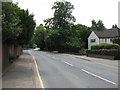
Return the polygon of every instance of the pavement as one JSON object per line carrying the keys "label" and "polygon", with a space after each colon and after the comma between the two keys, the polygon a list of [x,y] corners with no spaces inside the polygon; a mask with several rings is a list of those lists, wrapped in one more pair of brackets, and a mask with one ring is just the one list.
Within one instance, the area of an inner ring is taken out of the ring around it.
{"label": "pavement", "polygon": [[34,61],[32,57],[29,53],[28,51],[24,51],[23,54],[8,67],[5,73],[3,73],[2,78],[2,86],[3,90],[5,88],[41,88],[39,80],[37,73],[37,72]]}

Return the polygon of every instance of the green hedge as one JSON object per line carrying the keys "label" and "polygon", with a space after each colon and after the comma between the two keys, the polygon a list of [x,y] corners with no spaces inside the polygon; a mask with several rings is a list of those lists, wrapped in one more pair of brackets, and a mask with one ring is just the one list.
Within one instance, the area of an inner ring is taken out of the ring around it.
{"label": "green hedge", "polygon": [[105,49],[120,49],[120,46],[117,44],[113,44],[101,43],[103,44],[96,45],[92,45],[91,48],[92,50]]}
{"label": "green hedge", "polygon": [[99,55],[103,55],[114,56],[116,60],[117,58],[119,61],[120,57],[120,50],[114,49],[100,49],[98,50],[88,50],[86,51],[87,55],[90,54]]}
{"label": "green hedge", "polygon": [[105,55],[109,55],[113,56],[118,53],[118,50],[114,49],[102,49],[98,50],[89,50],[88,54],[91,53],[89,54],[94,54]]}
{"label": "green hedge", "polygon": [[113,43],[119,44],[120,46],[120,37],[118,38],[113,39]]}

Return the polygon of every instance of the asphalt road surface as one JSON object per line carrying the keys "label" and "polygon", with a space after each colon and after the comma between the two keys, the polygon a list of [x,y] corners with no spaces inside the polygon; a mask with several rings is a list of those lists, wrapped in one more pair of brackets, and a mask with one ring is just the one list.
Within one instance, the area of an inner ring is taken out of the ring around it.
{"label": "asphalt road surface", "polygon": [[29,52],[34,56],[38,66],[39,72],[45,88],[118,88],[118,69],[113,67],[107,66],[100,64],[99,64],[92,62],[83,60],[73,57],[67,56],[60,54],[55,54],[46,52],[30,50]]}

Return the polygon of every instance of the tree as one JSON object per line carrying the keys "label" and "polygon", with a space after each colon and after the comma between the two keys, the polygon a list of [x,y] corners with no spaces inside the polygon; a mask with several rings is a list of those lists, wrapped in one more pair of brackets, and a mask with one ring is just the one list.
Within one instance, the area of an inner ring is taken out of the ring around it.
{"label": "tree", "polygon": [[31,13],[30,15],[28,10],[20,9],[17,5],[10,2],[9,3],[7,2],[3,2],[2,5],[2,23],[3,31],[2,29],[3,37],[3,42],[4,42],[17,45],[21,45],[28,44],[32,38],[33,36],[35,25],[36,25],[34,19],[33,21],[33,16]]}
{"label": "tree", "polygon": [[[73,35],[74,37],[76,36],[77,37],[80,39],[82,45],[81,46],[82,46],[82,48],[87,48],[88,45],[88,37],[91,32],[91,30],[89,29],[90,28],[84,25],[81,24],[74,25],[73,29],[72,30],[73,32],[71,32],[73,34],[74,33],[74,35]],[[74,32],[75,32],[75,33]]]}
{"label": "tree", "polygon": [[45,37],[46,48],[49,50],[59,50],[59,47],[61,47],[62,42],[61,38],[63,37],[60,35],[60,31],[59,31],[55,29],[53,30],[47,30],[46,39]]}
{"label": "tree", "polygon": [[19,11],[18,15],[20,19],[20,23],[19,24],[23,29],[23,31],[22,31],[17,39],[20,45],[21,44],[22,45],[30,43],[30,42],[33,37],[34,31],[36,24],[33,18],[34,15],[33,14],[29,14],[29,12],[30,11],[26,10],[23,9]]}
{"label": "tree", "polygon": [[17,38],[22,31],[22,29],[19,24],[20,22],[20,20],[17,14],[17,13],[19,9],[15,4],[8,2],[10,3],[3,2],[2,5],[2,32],[3,40],[1,41],[9,43],[15,43]]}
{"label": "tree", "polygon": [[105,27],[102,21],[100,19],[97,23],[95,20],[92,20],[92,23],[91,30],[105,30]]}
{"label": "tree", "polygon": [[35,42],[40,49],[43,50],[45,49],[45,42],[46,32],[46,28],[45,30],[44,26],[40,25],[41,26],[36,27],[35,32]]}
{"label": "tree", "polygon": [[75,21],[76,20],[74,16],[72,16],[72,13],[71,15],[73,8],[74,10],[74,7],[71,3],[66,1],[63,1],[59,2],[61,1],[56,1],[53,6],[52,8],[54,11],[54,17],[53,18],[49,18],[45,20],[44,20],[46,27],[55,29],[59,29],[63,30],[64,29],[68,29],[72,26]]}

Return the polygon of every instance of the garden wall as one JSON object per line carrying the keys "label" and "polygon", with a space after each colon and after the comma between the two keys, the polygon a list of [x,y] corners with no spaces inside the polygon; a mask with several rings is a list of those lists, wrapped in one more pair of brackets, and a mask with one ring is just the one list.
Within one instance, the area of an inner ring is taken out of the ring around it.
{"label": "garden wall", "polygon": [[2,70],[4,71],[7,66],[11,64],[9,63],[11,63],[9,59],[11,58],[9,57],[14,57],[14,59],[15,59],[20,56],[21,53],[22,55],[22,47],[21,46],[15,47],[14,45],[10,45],[5,43],[3,44],[2,45]]}

